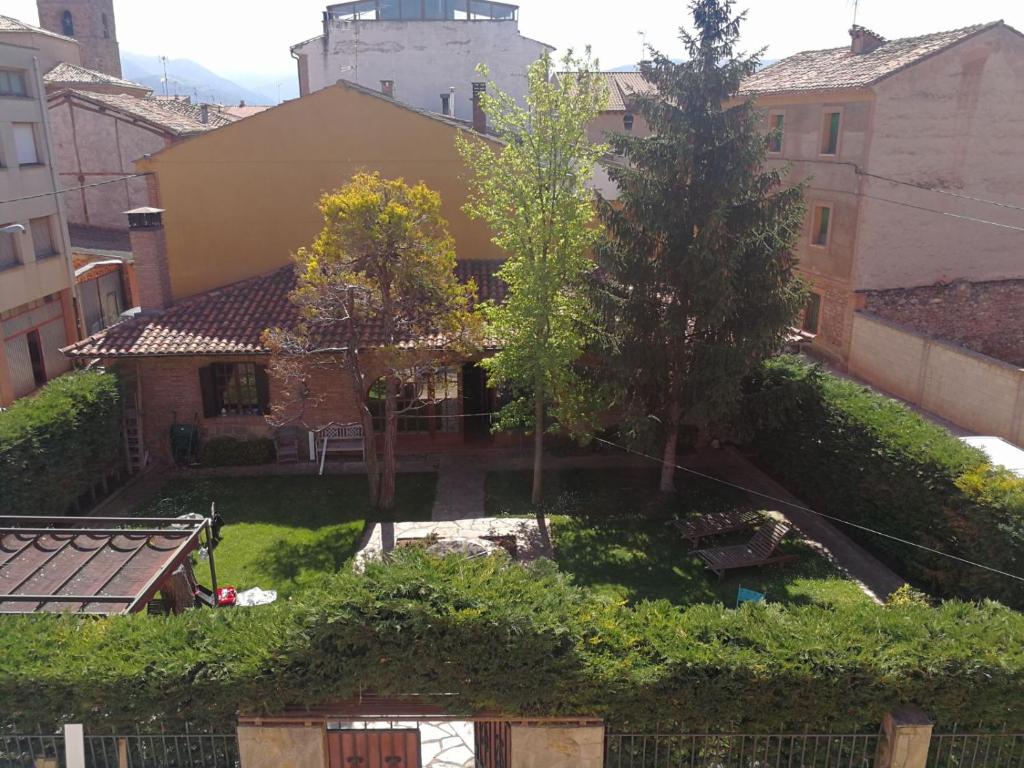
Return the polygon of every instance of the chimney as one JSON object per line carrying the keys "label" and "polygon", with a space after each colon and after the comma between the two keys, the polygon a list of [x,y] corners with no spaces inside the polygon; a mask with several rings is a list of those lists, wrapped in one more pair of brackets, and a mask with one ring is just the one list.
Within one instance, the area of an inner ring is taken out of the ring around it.
{"label": "chimney", "polygon": [[204,103],[200,105],[200,122],[205,125],[209,124],[209,104]]}
{"label": "chimney", "polygon": [[477,132],[483,134],[487,132],[487,122],[486,115],[483,109],[481,95],[486,92],[486,84],[482,82],[473,82],[472,87],[473,119],[473,129]]}
{"label": "chimney", "polygon": [[138,288],[138,303],[143,310],[162,310],[171,305],[171,285],[164,227],[162,221],[163,209],[148,207],[144,207],[125,212],[128,217],[131,246],[135,264],[135,271]]}
{"label": "chimney", "polygon": [[440,95],[441,101],[441,113],[445,116],[451,116],[451,97],[449,93],[444,93]]}
{"label": "chimney", "polygon": [[866,28],[858,25],[853,25],[849,31],[851,38],[851,52],[855,55],[867,54],[875,50],[886,42],[885,38]]}
{"label": "chimney", "polygon": [[381,92],[389,98],[394,98],[394,88],[395,84],[393,80],[381,80]]}

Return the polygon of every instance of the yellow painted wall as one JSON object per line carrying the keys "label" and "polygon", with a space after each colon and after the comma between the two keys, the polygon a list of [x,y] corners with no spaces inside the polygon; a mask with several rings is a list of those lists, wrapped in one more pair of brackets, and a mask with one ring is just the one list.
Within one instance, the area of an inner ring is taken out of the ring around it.
{"label": "yellow painted wall", "polygon": [[137,163],[140,170],[157,173],[159,205],[163,207],[173,295],[175,300],[268,272],[288,263],[290,254],[313,240],[323,224],[316,203],[322,193],[344,185],[357,171],[378,171],[386,177],[402,177],[411,183],[423,181],[442,195],[443,213],[450,225],[460,259],[497,259],[505,255],[490,242],[491,232],[483,223],[470,221],[461,209],[467,194],[467,171],[455,147],[457,128],[448,122],[415,112],[374,94],[340,84],[176,145]]}

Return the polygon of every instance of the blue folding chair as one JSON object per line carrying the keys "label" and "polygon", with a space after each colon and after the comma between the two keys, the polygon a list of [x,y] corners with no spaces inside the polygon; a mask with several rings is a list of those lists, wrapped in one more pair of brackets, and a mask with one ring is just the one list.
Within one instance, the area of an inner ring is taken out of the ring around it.
{"label": "blue folding chair", "polygon": [[766,602],[766,595],[756,591],[744,588],[742,586],[738,588],[736,603],[736,609],[743,603],[762,603]]}

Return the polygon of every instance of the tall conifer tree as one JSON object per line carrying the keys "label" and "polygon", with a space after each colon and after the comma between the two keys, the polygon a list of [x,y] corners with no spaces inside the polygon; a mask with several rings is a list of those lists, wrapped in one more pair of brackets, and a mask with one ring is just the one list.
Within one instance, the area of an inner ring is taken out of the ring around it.
{"label": "tall conifer tree", "polygon": [[688,59],[679,64],[658,53],[641,65],[641,72],[657,91],[637,99],[636,108],[652,129],[651,137],[613,136],[610,144],[624,160],[609,173],[620,188],[619,201],[602,201],[599,208],[607,233],[597,249],[604,276],[598,297],[606,312],[614,350],[610,357],[618,375],[623,405],[636,424],[655,424],[663,448],[662,491],[674,490],[677,444],[684,424],[704,428],[729,412],[739,397],[741,381],[757,360],[777,350],[804,303],[804,290],[795,275],[792,250],[804,216],[802,188],[783,186],[784,169],[767,167],[766,118],[739,93],[742,81],[758,69],[758,55],[748,57],[736,51],[743,14],[733,15],[732,0],[695,0],[691,4],[695,31],[680,30]]}

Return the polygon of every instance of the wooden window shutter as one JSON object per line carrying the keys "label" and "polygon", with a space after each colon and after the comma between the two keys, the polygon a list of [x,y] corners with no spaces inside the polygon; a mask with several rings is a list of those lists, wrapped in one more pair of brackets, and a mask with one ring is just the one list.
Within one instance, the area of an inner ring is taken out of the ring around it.
{"label": "wooden window shutter", "polygon": [[203,409],[204,417],[208,418],[217,417],[220,413],[220,407],[218,401],[215,367],[212,365],[199,368],[199,375],[203,404]]}
{"label": "wooden window shutter", "polygon": [[255,376],[258,400],[260,409],[262,413],[266,414],[270,412],[270,384],[266,366],[255,365]]}

